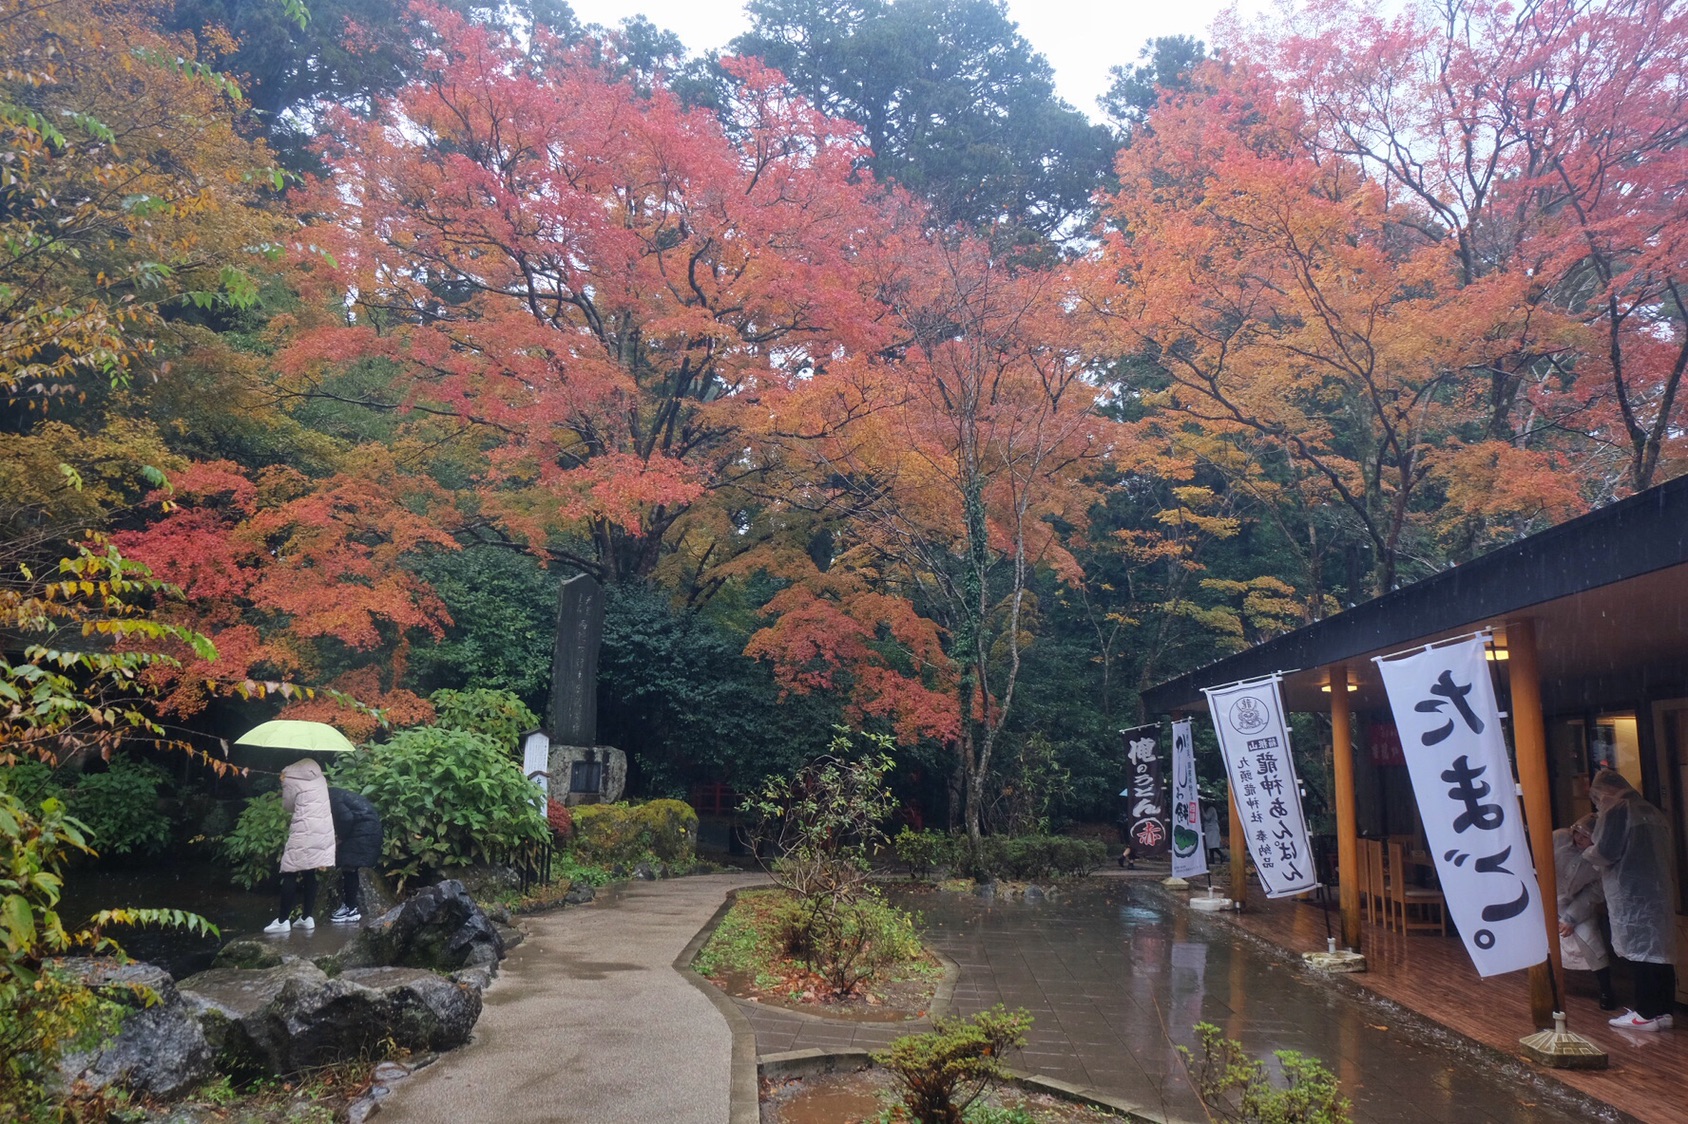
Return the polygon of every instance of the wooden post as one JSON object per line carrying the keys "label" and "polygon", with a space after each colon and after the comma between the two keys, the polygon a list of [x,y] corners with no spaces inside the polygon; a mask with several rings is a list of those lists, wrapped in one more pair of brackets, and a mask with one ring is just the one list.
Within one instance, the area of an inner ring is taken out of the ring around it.
{"label": "wooden post", "polygon": [[1335,791],[1340,910],[1343,947],[1360,952],[1362,936],[1360,898],[1359,856],[1351,716],[1347,687],[1348,677],[1345,665],[1334,665],[1330,670],[1333,771],[1333,784]]}
{"label": "wooden post", "polygon": [[1230,823],[1229,850],[1231,881],[1230,896],[1239,909],[1246,905],[1247,891],[1247,864],[1250,851],[1238,805],[1235,792],[1231,790],[1228,802]]}
{"label": "wooden post", "polygon": [[1564,995],[1564,981],[1557,927],[1557,887],[1552,838],[1552,803],[1535,634],[1532,620],[1507,621],[1508,676],[1511,687],[1511,716],[1519,777],[1527,825],[1548,932],[1550,961],[1530,969],[1531,1010],[1538,1030],[1553,1027],[1554,985],[1557,981],[1559,995]]}

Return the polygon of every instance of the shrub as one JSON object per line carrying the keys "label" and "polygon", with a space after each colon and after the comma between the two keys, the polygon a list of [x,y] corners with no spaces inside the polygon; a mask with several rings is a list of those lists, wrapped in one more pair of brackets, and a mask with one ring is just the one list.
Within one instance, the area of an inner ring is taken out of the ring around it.
{"label": "shrub", "polygon": [[549,831],[540,793],[505,748],[484,736],[464,730],[432,726],[399,731],[390,741],[341,755],[333,765],[331,783],[359,791],[376,804],[384,820],[384,865],[401,883],[452,866],[468,865],[527,843],[544,841]]}
{"label": "shrub", "polygon": [[598,863],[630,864],[649,858],[671,863],[684,863],[693,857],[696,837],[697,815],[691,807],[680,801],[663,799],[636,806],[623,803],[584,805],[573,809],[574,849],[581,858]]}
{"label": "shrub", "polygon": [[915,831],[905,826],[899,832],[892,844],[898,859],[905,865],[911,878],[928,876],[940,868],[952,868],[960,864],[960,840],[946,833],[929,830]]}
{"label": "shrub", "polygon": [[506,752],[516,747],[522,734],[539,726],[539,718],[513,693],[506,690],[476,688],[461,690],[443,689],[433,692],[428,698],[436,710],[435,726],[447,729],[464,730],[486,737]]}
{"label": "shrub", "polygon": [[972,876],[982,879],[1040,880],[1058,877],[1074,877],[1089,874],[1106,862],[1109,848],[1101,841],[1059,836],[1024,836],[1020,837],[986,836],[963,860]]}
{"label": "shrub", "polygon": [[689,861],[695,854],[698,818],[695,810],[682,801],[671,799],[658,799],[639,806],[636,811],[649,838],[649,848],[658,858],[670,863]]}
{"label": "shrub", "polygon": [[159,925],[215,934],[217,930],[198,916],[174,910],[147,909],[103,910],[81,927],[66,926],[58,913],[63,862],[74,852],[91,852],[81,824],[66,814],[64,804],[54,797],[43,802],[37,815],[12,794],[0,791],[0,843],[5,864],[0,865],[0,916],[4,921],[0,958],[0,1119],[24,1121],[61,1119],[63,1115],[49,1091],[57,1078],[56,1065],[63,1050],[90,1046],[114,1029],[122,1008],[58,969],[49,960],[74,949],[121,955],[121,950],[103,930],[119,925]]}
{"label": "shrub", "polygon": [[912,915],[883,901],[871,890],[845,901],[821,902],[815,899],[792,902],[784,925],[788,951],[816,973],[834,998],[849,997],[863,984],[876,978],[886,967],[919,956],[923,950]]}
{"label": "shrub", "polygon": [[48,798],[62,798],[64,792],[55,777],[53,769],[43,762],[29,759],[22,759],[0,768],[0,790],[15,796],[26,807],[37,808]]}
{"label": "shrub", "polygon": [[903,1089],[903,1103],[911,1120],[923,1124],[961,1124],[964,1111],[991,1083],[1007,1076],[1001,1061],[1006,1050],[1023,1046],[1032,1018],[1024,1009],[1009,1013],[1000,1004],[970,1018],[937,1018],[930,1032],[904,1036],[893,1041],[885,1051],[873,1054],[873,1061],[893,1074]]}
{"label": "shrub", "polygon": [[233,830],[219,841],[218,850],[233,883],[248,889],[256,888],[277,873],[289,828],[290,816],[283,810],[279,793],[272,791],[253,797],[240,814]]}
{"label": "shrub", "polygon": [[554,838],[559,843],[567,841],[573,832],[573,816],[569,807],[555,800],[548,799],[546,807],[547,820]]}
{"label": "shrub", "polygon": [[84,774],[66,796],[67,811],[88,827],[88,841],[101,855],[148,854],[157,852],[169,839],[171,825],[158,806],[158,788],[168,783],[164,772],[152,764],[117,756],[112,758],[106,772]]}
{"label": "shrub", "polygon": [[1274,1052],[1287,1082],[1284,1088],[1274,1086],[1262,1061],[1250,1057],[1239,1042],[1223,1037],[1222,1031],[1213,1024],[1199,1023],[1194,1027],[1200,1041],[1200,1057],[1184,1045],[1177,1048],[1209,1117],[1246,1124],[1349,1124],[1351,1104],[1341,1096],[1336,1077],[1317,1060],[1289,1050]]}

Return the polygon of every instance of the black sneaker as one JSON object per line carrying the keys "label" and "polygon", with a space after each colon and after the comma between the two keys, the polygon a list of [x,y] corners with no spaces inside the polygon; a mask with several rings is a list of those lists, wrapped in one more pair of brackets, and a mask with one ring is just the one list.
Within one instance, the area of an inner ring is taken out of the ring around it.
{"label": "black sneaker", "polygon": [[332,914],[330,920],[335,923],[354,923],[361,920],[361,912],[357,910],[343,907]]}

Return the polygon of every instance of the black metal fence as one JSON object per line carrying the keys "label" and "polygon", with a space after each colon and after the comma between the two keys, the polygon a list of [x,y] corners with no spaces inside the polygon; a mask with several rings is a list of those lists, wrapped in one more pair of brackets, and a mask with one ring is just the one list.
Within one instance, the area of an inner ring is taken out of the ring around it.
{"label": "black metal fence", "polygon": [[493,861],[497,864],[510,867],[517,874],[519,891],[525,894],[532,886],[548,884],[551,880],[554,846],[551,840],[539,843],[531,843],[492,855]]}

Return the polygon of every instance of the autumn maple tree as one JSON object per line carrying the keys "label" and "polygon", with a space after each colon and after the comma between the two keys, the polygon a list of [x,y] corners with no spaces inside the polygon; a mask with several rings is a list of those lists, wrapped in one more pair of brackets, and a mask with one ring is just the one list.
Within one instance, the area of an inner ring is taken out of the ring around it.
{"label": "autumn maple tree", "polygon": [[[1122,350],[1143,354],[1168,376],[1152,403],[1174,416],[1166,437],[1188,456],[1227,470],[1236,486],[1269,494],[1270,507],[1302,524],[1308,544],[1316,543],[1319,512],[1343,512],[1341,533],[1361,540],[1371,551],[1370,593],[1392,589],[1406,560],[1423,554],[1476,518],[1491,534],[1574,512],[1580,501],[1574,487],[1555,477],[1553,450],[1497,439],[1487,424],[1482,385],[1467,374],[1493,326],[1469,308],[1451,247],[1414,231],[1410,206],[1396,206],[1357,160],[1319,155],[1308,141],[1313,126],[1301,105],[1266,75],[1240,65],[1206,67],[1198,87],[1163,104],[1118,163],[1122,187],[1109,203],[1111,229],[1087,292],[1115,329]],[[1320,553],[1309,548],[1303,583],[1310,619],[1321,614]]]}
{"label": "autumn maple tree", "polygon": [[1577,471],[1597,500],[1674,475],[1682,416],[1682,378],[1688,367],[1688,310],[1682,292],[1685,258],[1681,147],[1688,134],[1688,13],[1666,0],[1507,4],[1484,0],[1414,4],[1389,19],[1364,4],[1335,2],[1301,8],[1284,27],[1260,27],[1243,48],[1282,82],[1306,111],[1305,142],[1316,157],[1353,160],[1388,194],[1393,218],[1417,237],[1447,248],[1462,297],[1449,314],[1477,342],[1463,358],[1466,376],[1480,385],[1482,419],[1492,435],[1518,450],[1570,442],[1581,463]]}
{"label": "autumn maple tree", "polygon": [[861,713],[889,718],[905,734],[935,737],[956,752],[967,834],[977,842],[994,761],[1014,702],[1024,651],[1037,634],[1039,615],[1032,579],[1039,567],[1072,584],[1083,577],[1063,537],[1085,523],[1094,496],[1093,473],[1115,436],[1096,408],[1100,393],[1091,366],[1099,341],[1077,306],[1066,270],[1011,267],[980,242],[937,236],[907,246],[890,303],[899,343],[848,390],[818,385],[802,397],[815,432],[791,446],[791,463],[805,466],[805,480],[787,491],[812,512],[834,512],[826,553],[791,571],[792,584],[767,605],[772,620],[748,649],[774,660],[784,680],[797,685],[833,686],[844,676]]}
{"label": "autumn maple tree", "polygon": [[776,74],[746,63],[724,121],[685,106],[661,86],[645,92],[620,76],[596,43],[571,49],[539,28],[528,41],[440,10],[423,10],[438,43],[417,77],[381,105],[373,121],[336,117],[324,155],[327,175],[299,197],[310,218],[307,291],[344,311],[339,321],[302,330],[282,358],[296,391],[315,395],[351,360],[382,360],[393,374],[377,403],[400,408],[468,451],[475,512],[464,533],[530,548],[545,558],[615,581],[654,573],[693,506],[734,477],[746,452],[740,422],[778,410],[781,397],[840,358],[877,346],[879,307],[856,260],[877,225],[876,191],[853,175],[862,150],[855,128],[828,120],[794,98]]}

